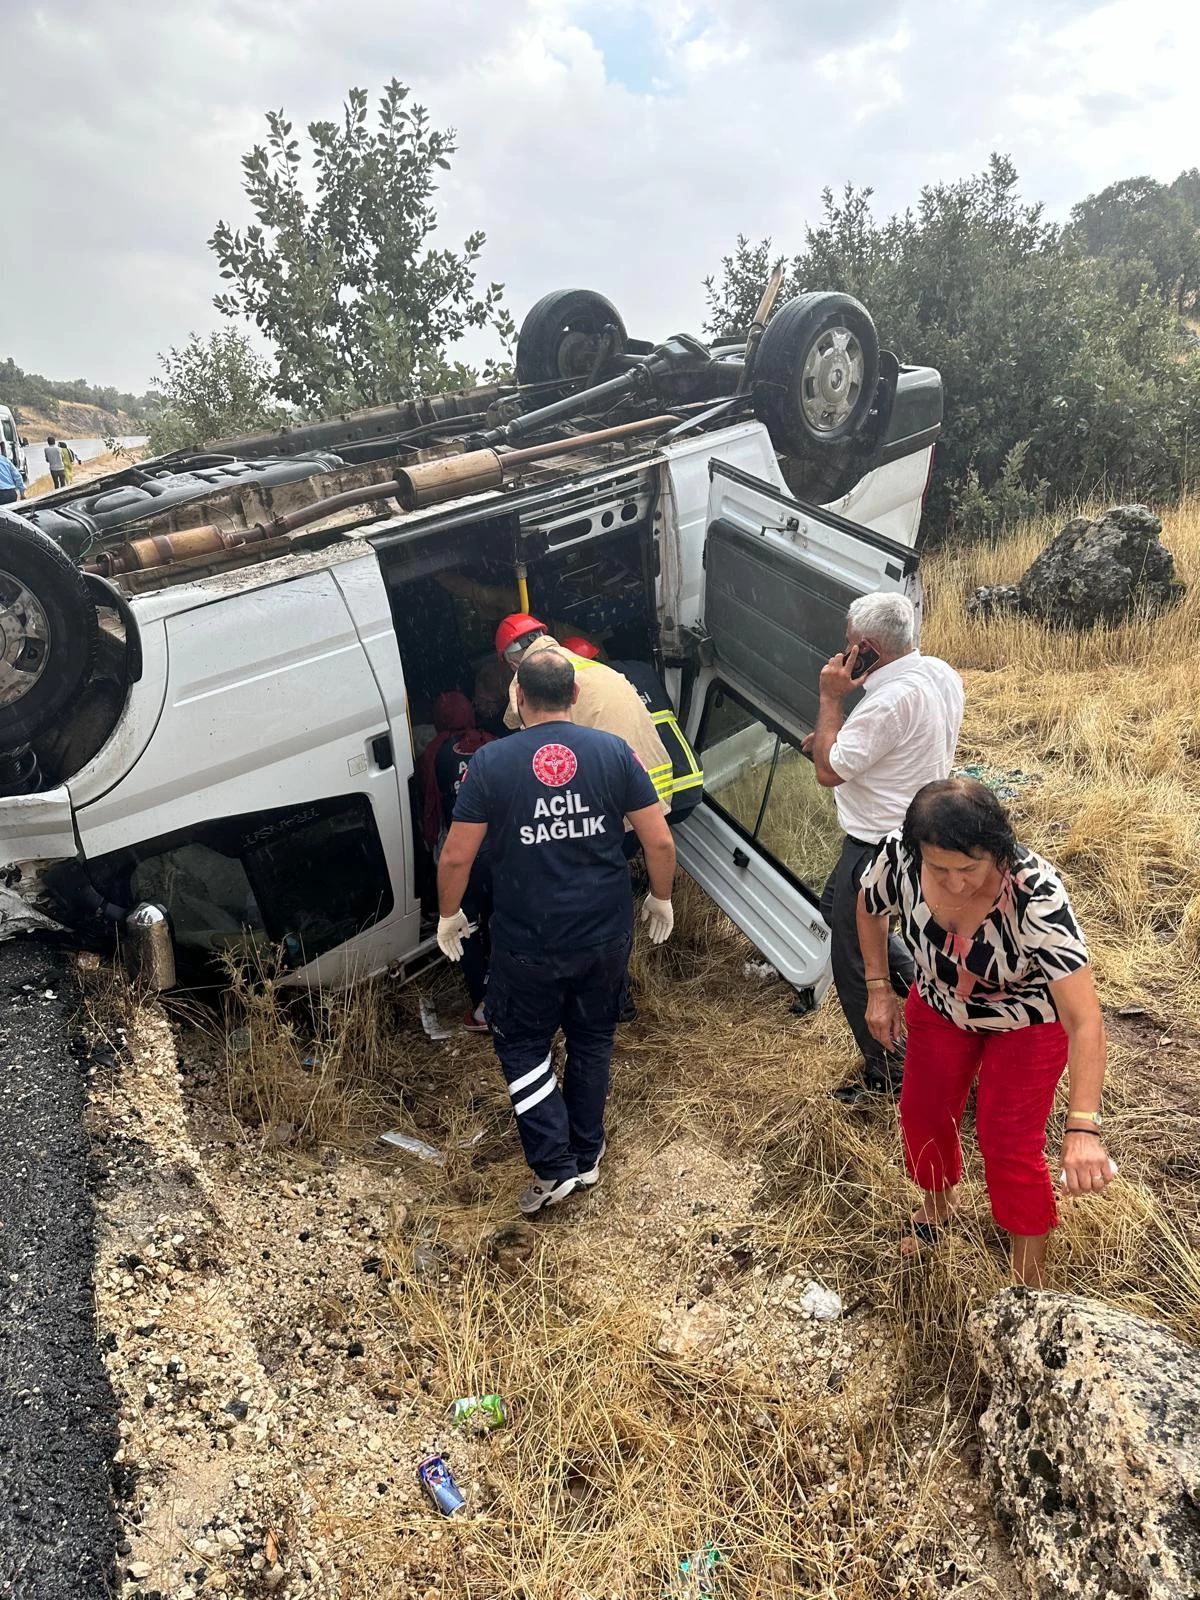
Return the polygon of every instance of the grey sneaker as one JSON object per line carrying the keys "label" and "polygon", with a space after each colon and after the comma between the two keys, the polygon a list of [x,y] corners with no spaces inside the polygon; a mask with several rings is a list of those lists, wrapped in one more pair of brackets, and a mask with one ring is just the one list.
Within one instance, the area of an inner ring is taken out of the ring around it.
{"label": "grey sneaker", "polygon": [[606,1152],[606,1142],[604,1142],[593,1166],[585,1171],[580,1171],[578,1175],[578,1183],[585,1188],[591,1188],[598,1182],[600,1174],[600,1163]]}
{"label": "grey sneaker", "polygon": [[545,1208],[558,1204],[576,1192],[579,1186],[579,1178],[572,1176],[563,1179],[537,1180],[523,1191],[518,1200],[518,1206],[521,1213],[528,1216],[533,1215]]}

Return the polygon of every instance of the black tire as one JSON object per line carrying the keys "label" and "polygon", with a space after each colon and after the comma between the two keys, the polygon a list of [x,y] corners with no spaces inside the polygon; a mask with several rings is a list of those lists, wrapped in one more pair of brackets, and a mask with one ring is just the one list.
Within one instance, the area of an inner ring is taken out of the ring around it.
{"label": "black tire", "polygon": [[0,510],[0,750],[27,742],[52,723],[81,690],[91,671],[97,645],[98,620],[81,572],[52,540],[15,513]]}
{"label": "black tire", "polygon": [[759,347],[753,382],[755,415],[769,428],[776,450],[796,457],[826,452],[856,437],[865,426],[876,396],[880,367],[879,345],[875,327],[866,309],[851,296],[836,292],[800,294],[780,309],[767,326]]}
{"label": "black tire", "polygon": [[[516,375],[520,385],[590,377],[606,326],[613,325],[618,333],[618,350],[623,349],[628,335],[619,313],[609,300],[594,291],[571,289],[552,292],[538,301],[525,317],[517,340]],[[610,361],[604,364],[597,378],[614,375],[621,368]]]}

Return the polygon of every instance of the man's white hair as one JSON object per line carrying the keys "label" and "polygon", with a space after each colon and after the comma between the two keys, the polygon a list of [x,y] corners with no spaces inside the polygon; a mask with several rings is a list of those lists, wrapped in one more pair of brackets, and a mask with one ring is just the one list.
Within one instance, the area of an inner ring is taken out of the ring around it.
{"label": "man's white hair", "polygon": [[884,654],[899,654],[910,650],[914,646],[916,621],[914,606],[907,596],[894,592],[877,592],[860,597],[851,604],[848,611],[848,625],[860,638],[869,637],[877,642]]}

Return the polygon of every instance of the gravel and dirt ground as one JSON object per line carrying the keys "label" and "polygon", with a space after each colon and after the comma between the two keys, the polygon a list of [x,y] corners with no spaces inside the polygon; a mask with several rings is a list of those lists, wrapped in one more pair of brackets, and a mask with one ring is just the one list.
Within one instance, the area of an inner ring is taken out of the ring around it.
{"label": "gravel and dirt ground", "polygon": [[109,1593],[116,1541],[109,1510],[109,1472],[116,1439],[116,1405],[97,1347],[92,1281],[93,1220],[84,1119],[89,1063],[76,1027],[78,995],[71,956],[46,946],[16,941],[0,947],[0,1268],[0,1594],[26,1600],[103,1600]]}
{"label": "gravel and dirt ground", "polygon": [[[196,1600],[207,1594],[313,1600],[478,1596],[611,1600],[688,1594],[676,1569],[705,1531],[729,1551],[731,1595],[874,1594],[886,1569],[891,1594],[1016,1594],[964,1450],[936,1403],[925,1408],[905,1460],[869,1444],[905,1383],[874,1294],[859,1295],[838,1321],[810,1320],[803,1294],[819,1266],[785,1249],[764,1166],[720,1133],[647,1113],[642,1053],[654,1043],[627,1029],[616,1062],[608,1160],[599,1190],[530,1224],[515,1217],[520,1152],[488,1040],[462,1034],[434,1043],[421,1034],[410,992],[388,995],[379,998],[403,1036],[376,1127],[355,1141],[306,1142],[288,1121],[252,1126],[230,1113],[230,1085],[262,1019],[228,1029],[206,1011],[102,1010],[118,1063],[96,1081],[88,1122],[100,1164],[97,1305],[109,1378],[121,1401],[117,1475],[124,1600]],[[421,1495],[415,1468],[432,1451],[444,1452],[469,1502],[466,1516],[445,1522]],[[501,1390],[512,1409],[507,1431],[481,1436],[451,1428],[447,1409],[459,1394]],[[447,1153],[440,1168],[373,1142],[393,1118]],[[772,1571],[745,1585],[738,1556],[761,1557],[763,1540],[776,1549]],[[780,989],[772,991],[768,1027],[791,1028]],[[731,940],[731,974],[745,956]]]}

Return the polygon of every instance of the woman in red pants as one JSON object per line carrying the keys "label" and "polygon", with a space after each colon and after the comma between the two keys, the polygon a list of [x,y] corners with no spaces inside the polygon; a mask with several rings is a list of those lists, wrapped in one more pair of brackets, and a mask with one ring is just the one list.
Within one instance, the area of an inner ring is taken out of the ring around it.
{"label": "woman in red pants", "polygon": [[[869,991],[867,1022],[874,1037],[891,1052],[907,1026],[907,1055],[899,1109],[907,1171],[924,1195],[912,1221],[916,1236],[930,1242],[950,1216],[962,1168],[959,1127],[972,1083],[977,1080],[976,1125],[993,1217],[1012,1237],[1013,1272],[1018,1283],[1042,1285],[1048,1235],[1059,1219],[1045,1147],[1047,1123],[1064,1066],[1069,1072],[1069,1104],[1059,1161],[1069,1193],[1101,1192],[1114,1174],[1100,1135],[1100,1099],[1106,1059],[1105,1033],[1084,942],[1062,882],[1048,863],[1018,843],[1007,814],[992,791],[974,780],[948,779],[928,784],[915,795],[901,830],[885,839],[862,881],[857,920]],[[902,1017],[888,974],[887,939],[892,916],[913,956],[917,974]]]}

